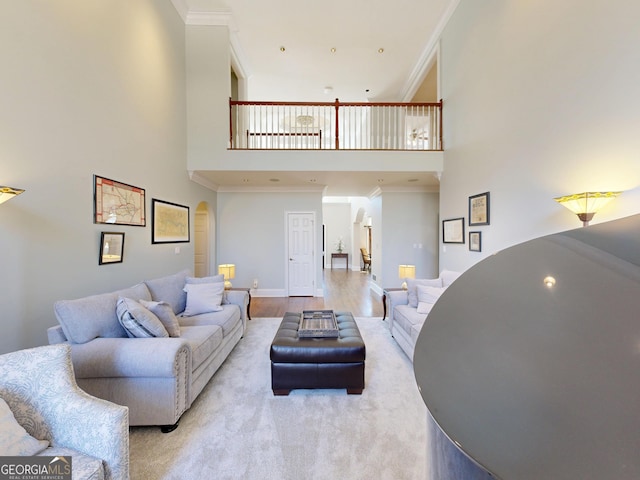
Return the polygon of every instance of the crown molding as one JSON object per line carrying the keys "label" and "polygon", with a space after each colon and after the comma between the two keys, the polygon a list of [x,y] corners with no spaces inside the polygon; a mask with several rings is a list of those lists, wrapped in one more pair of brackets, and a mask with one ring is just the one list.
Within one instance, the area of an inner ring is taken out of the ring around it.
{"label": "crown molding", "polygon": [[375,196],[381,195],[385,193],[439,193],[439,186],[379,186],[371,193],[375,193]]}
{"label": "crown molding", "polygon": [[321,193],[325,190],[325,186],[272,186],[219,186],[217,190],[218,193]]}
{"label": "crown molding", "polygon": [[231,64],[237,77],[240,79],[248,79],[251,74],[251,67],[246,55],[243,50],[237,35],[236,30],[230,30],[230,54]]}
{"label": "crown molding", "polygon": [[420,86],[433,63],[438,56],[439,42],[444,29],[458,6],[461,0],[453,0],[450,4],[438,23],[429,41],[423,50],[416,65],[404,85],[401,97],[403,102],[410,102]]}
{"label": "crown molding", "polygon": [[200,185],[213,191],[218,192],[220,187],[219,185],[206,178],[195,171],[189,170],[188,173],[191,180],[196,183]]}
{"label": "crown molding", "polygon": [[237,34],[238,29],[233,18],[232,12],[228,11],[220,11],[192,10],[189,6],[187,0],[171,0],[174,7],[186,25],[201,26],[227,26],[229,30],[230,50],[230,54],[231,64],[238,78],[247,79],[251,73],[250,65],[240,43]]}
{"label": "crown molding", "polygon": [[177,12],[184,22],[186,23],[186,19],[189,8],[185,0],[171,0],[172,3]]}

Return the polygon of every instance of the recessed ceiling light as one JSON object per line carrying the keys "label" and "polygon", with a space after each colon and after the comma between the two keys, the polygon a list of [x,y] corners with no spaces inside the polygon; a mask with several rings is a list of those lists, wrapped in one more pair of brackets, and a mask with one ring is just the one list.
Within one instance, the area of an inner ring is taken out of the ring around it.
{"label": "recessed ceiling light", "polygon": [[412,178],[407,180],[409,181],[407,182],[416,182],[419,180],[416,178]]}
{"label": "recessed ceiling light", "polygon": [[318,181],[314,178],[313,178],[308,181],[311,183],[315,183]]}
{"label": "recessed ceiling light", "polygon": [[379,48],[378,51],[378,53],[382,53],[384,52],[384,48]]}
{"label": "recessed ceiling light", "polygon": [[268,180],[271,182],[278,182],[281,180],[277,178],[272,178]]}
{"label": "recessed ceiling light", "polygon": [[281,46],[280,49],[281,52],[285,52],[286,48],[283,46]]}
{"label": "recessed ceiling light", "polygon": [[378,184],[379,183],[383,183],[384,181],[384,179],[377,179]]}
{"label": "recessed ceiling light", "polygon": [[330,53],[336,53],[337,49],[334,47],[332,47],[330,51],[332,52]]}

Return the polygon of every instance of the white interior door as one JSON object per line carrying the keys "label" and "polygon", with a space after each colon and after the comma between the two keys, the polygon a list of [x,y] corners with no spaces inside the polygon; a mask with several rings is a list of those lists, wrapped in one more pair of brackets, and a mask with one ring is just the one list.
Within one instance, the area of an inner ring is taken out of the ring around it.
{"label": "white interior door", "polygon": [[287,213],[287,238],[288,240],[287,251],[288,292],[289,296],[314,296],[315,284],[315,212],[295,213],[290,213]]}

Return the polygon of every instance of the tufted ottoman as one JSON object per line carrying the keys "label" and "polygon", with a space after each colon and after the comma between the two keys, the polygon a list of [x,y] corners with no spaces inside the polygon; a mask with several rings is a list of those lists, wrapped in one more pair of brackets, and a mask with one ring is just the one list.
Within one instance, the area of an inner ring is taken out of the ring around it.
{"label": "tufted ottoman", "polygon": [[274,395],[288,395],[292,389],[335,388],[346,388],[348,394],[361,394],[364,387],[365,345],[353,316],[348,312],[335,312],[339,333],[339,338],[299,338],[298,329],[301,313],[286,312],[270,348],[272,387]]}

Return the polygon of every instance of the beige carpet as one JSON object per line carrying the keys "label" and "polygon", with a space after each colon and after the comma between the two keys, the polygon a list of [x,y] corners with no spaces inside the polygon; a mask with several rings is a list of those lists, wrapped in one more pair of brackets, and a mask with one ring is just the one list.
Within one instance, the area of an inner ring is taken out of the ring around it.
{"label": "beige carpet", "polygon": [[132,427],[130,438],[131,479],[182,479],[312,480],[366,479],[413,480],[426,478],[426,410],[416,386],[411,363],[391,337],[386,323],[377,318],[358,318],[357,322],[366,345],[365,389],[362,395],[347,395],[345,390],[295,390],[288,396],[274,397],[271,390],[269,347],[281,319],[257,318],[249,322],[247,333],[189,410],[181,418],[179,427],[172,433],[162,434],[158,428]]}

